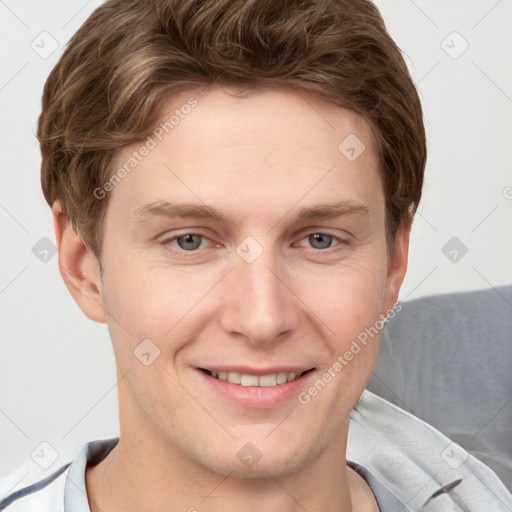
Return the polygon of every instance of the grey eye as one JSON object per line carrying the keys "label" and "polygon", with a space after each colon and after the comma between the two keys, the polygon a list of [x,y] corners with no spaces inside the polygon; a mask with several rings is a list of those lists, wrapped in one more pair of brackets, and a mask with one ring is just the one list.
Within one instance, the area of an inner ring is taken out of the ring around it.
{"label": "grey eye", "polygon": [[201,244],[203,237],[202,235],[190,233],[182,236],[177,237],[176,240],[180,248],[188,251],[198,249]]}
{"label": "grey eye", "polygon": [[330,247],[332,243],[333,237],[329,235],[322,233],[317,233],[309,235],[308,239],[310,243],[314,248],[319,249],[324,249]]}

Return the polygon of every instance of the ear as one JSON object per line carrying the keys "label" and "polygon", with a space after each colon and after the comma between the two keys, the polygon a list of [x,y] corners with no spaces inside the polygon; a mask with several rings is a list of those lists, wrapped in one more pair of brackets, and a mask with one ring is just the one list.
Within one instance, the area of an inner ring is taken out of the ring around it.
{"label": "ear", "polygon": [[412,216],[404,226],[400,227],[396,233],[394,246],[388,262],[388,269],[385,293],[385,297],[383,307],[382,314],[386,316],[392,309],[398,300],[399,292],[406,273],[408,262],[409,240],[410,232],[412,224]]}
{"label": "ear", "polygon": [[100,265],[95,255],[84,243],[68,217],[59,201],[54,202],[52,209],[54,228],[58,249],[58,262],[61,275],[67,288],[82,311],[91,319],[100,323],[106,323],[105,313],[101,291],[101,282]]}

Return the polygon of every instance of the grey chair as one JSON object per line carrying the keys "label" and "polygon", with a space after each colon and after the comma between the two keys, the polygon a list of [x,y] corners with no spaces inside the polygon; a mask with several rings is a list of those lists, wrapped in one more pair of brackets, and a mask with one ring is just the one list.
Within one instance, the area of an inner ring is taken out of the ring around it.
{"label": "grey chair", "polygon": [[508,488],[512,491],[512,284],[491,289],[431,296],[401,303],[402,308],[383,329],[377,366],[368,386],[369,390],[426,421],[494,470]]}

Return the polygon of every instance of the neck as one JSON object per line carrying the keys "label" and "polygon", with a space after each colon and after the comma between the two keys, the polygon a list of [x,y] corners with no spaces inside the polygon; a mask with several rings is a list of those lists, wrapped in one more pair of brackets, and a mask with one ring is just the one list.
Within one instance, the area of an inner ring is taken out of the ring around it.
{"label": "neck", "polygon": [[371,510],[370,505],[373,496],[362,479],[347,468],[345,459],[346,435],[339,440],[336,446],[330,446],[311,464],[294,474],[276,478],[269,473],[267,478],[235,478],[213,472],[172,450],[164,449],[166,445],[156,438],[149,442],[121,435],[119,442],[103,461],[86,471],[86,484],[92,512],[110,512],[121,510],[128,512],[143,510],[165,510],[169,512],[220,510],[224,512],[272,510],[295,512],[302,509],[311,512],[330,511],[349,512],[353,510],[352,503],[357,503],[356,510]]}
{"label": "neck", "polygon": [[[86,484],[91,512],[134,512],[142,510],[164,510],[168,512],[199,512],[219,510],[226,512],[254,512],[264,510],[323,512],[379,511],[372,492],[364,480],[346,466],[346,448],[349,422],[348,418],[334,435],[317,441],[316,447],[321,450],[312,455],[302,454],[303,463],[291,471],[284,461],[280,467],[264,466],[263,458],[254,468],[257,472],[236,475],[225,456],[226,447],[219,446],[214,457],[209,459],[204,451],[174,442],[156,428],[134,407],[128,410],[129,400],[120,400],[120,418],[121,432],[119,441],[105,459],[95,466],[86,470]],[[227,466],[219,465],[222,458]]]}

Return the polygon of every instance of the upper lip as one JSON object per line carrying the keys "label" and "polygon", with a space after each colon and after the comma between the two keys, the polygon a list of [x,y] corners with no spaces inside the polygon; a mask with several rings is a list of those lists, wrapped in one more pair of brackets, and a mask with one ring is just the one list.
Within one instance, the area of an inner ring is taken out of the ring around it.
{"label": "upper lip", "polygon": [[240,365],[214,365],[212,366],[208,366],[200,367],[200,369],[216,372],[234,372],[251,375],[266,375],[278,373],[302,373],[314,368],[310,366],[291,366],[293,365],[285,366],[286,365],[263,368],[257,368]]}

